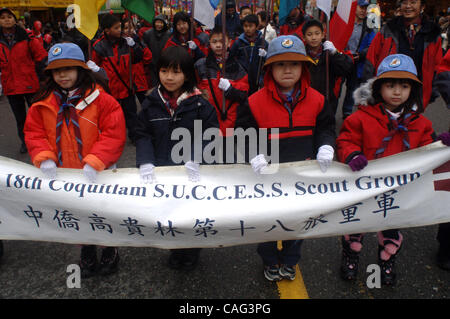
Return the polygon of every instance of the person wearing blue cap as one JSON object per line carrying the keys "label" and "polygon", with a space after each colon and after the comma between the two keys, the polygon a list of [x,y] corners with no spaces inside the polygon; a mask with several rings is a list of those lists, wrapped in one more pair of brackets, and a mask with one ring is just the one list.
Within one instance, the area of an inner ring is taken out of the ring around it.
{"label": "person wearing blue cap", "polygon": [[[422,83],[418,78],[416,66],[411,58],[402,54],[395,54],[387,57],[381,62],[377,70],[377,76],[364,84],[354,92],[355,101],[358,106],[358,110],[344,120],[340,133],[337,139],[337,154],[340,162],[348,164],[352,171],[358,171],[370,164],[369,160],[385,157],[416,148],[429,144],[440,139],[445,145],[450,146],[450,133],[443,133],[436,138],[431,122],[421,114],[423,110],[421,95]],[[396,281],[396,273],[394,269],[395,259],[402,245],[403,237],[399,230],[392,229],[378,232],[378,263],[381,269],[381,283],[385,285],[394,285]],[[342,252],[341,277],[345,280],[353,280],[357,278],[359,256],[362,246],[363,234],[350,234],[342,237]]]}
{"label": "person wearing blue cap", "polygon": [[[298,37],[291,35],[276,37],[269,45],[265,65],[264,87],[248,98],[248,102],[239,106],[236,127],[251,128],[277,129],[280,134],[269,134],[268,138],[272,140],[277,139],[279,147],[279,163],[316,159],[322,172],[326,172],[333,159],[335,138],[335,117],[325,97],[313,88],[310,83],[310,76],[307,65],[313,61],[307,56],[303,42]],[[294,281],[296,274],[296,266],[300,259],[300,253],[302,240],[282,241],[282,250],[278,251],[276,242],[259,243],[257,250],[263,261],[265,278],[270,281],[278,281],[284,278]],[[263,174],[268,164],[265,158],[265,154],[261,153],[249,161],[256,174]]]}
{"label": "person wearing blue cap", "polygon": [[376,35],[371,44],[367,53],[363,73],[362,80],[366,81],[374,76],[379,65],[383,59],[389,55],[398,53],[407,55],[413,59],[418,71],[418,78],[423,82],[423,105],[425,109],[440,94],[435,90],[434,81],[436,68],[440,63],[443,57],[441,32],[439,26],[430,19],[424,12],[426,4],[426,0],[400,0],[400,8],[401,16],[398,16],[387,22]]}
{"label": "person wearing blue cap", "polygon": [[[48,58],[48,64],[45,70],[46,79],[43,85],[35,96],[27,116],[24,129],[25,141],[33,164],[40,169],[49,180],[57,177],[57,167],[80,169],[88,182],[95,183],[98,172],[110,167],[114,167],[123,152],[126,139],[125,119],[120,105],[112,96],[105,92],[106,88],[98,85],[94,74],[85,62],[84,55],[80,47],[73,43],[59,43],[49,49]],[[100,264],[98,265],[95,245],[82,246],[80,261],[81,275],[84,279],[97,273],[106,275],[117,271],[119,259],[118,250],[114,247],[107,247],[103,249]]]}

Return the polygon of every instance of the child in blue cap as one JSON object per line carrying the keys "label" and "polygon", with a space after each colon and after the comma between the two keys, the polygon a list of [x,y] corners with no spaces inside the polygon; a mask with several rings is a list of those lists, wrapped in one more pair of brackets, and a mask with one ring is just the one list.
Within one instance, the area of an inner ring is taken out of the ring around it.
{"label": "child in blue cap", "polygon": [[[415,64],[410,57],[400,54],[395,54],[387,57],[382,61],[377,70],[377,77],[370,80],[354,92],[354,97],[358,110],[347,118],[344,122],[337,140],[337,153],[339,161],[348,164],[353,171],[359,171],[369,164],[369,160],[388,156],[429,144],[436,140],[431,121],[422,116],[423,108],[421,95],[422,83],[418,78]],[[403,237],[399,230],[393,229],[377,232],[378,238],[378,263],[381,269],[381,283],[385,285],[394,285],[396,281],[396,274],[394,268],[395,259],[402,245]],[[350,234],[342,237],[342,252],[341,277],[345,280],[353,280],[357,277],[359,256],[362,246],[363,234]],[[445,145],[450,146],[450,133],[443,133],[438,137]]]}
{"label": "child in blue cap", "polygon": [[[277,129],[281,134],[269,134],[269,139],[273,140],[277,139],[279,144],[279,163],[312,159],[317,159],[320,168],[324,173],[332,162],[334,154],[335,132],[335,118],[330,106],[323,95],[311,87],[310,76],[307,65],[312,62],[306,53],[304,44],[298,37],[291,35],[276,37],[269,45],[265,65],[264,87],[248,98],[248,102],[239,107],[237,116],[236,127],[251,128]],[[278,251],[276,242],[259,243],[257,250],[262,259],[264,266],[264,275],[268,281],[278,281],[284,279],[294,280],[296,275],[296,266],[300,259],[300,253],[302,240],[288,240],[282,242],[282,250]],[[264,154],[259,154],[250,161],[252,167],[256,173],[263,173],[267,163]]]}
{"label": "child in blue cap", "polygon": [[[41,170],[47,178],[54,179],[57,175],[57,167],[69,168],[82,170],[87,181],[95,183],[98,172],[114,165],[120,157],[124,148],[126,137],[125,119],[120,105],[113,97],[106,92],[107,88],[99,85],[94,74],[85,62],[84,53],[75,43],[59,43],[50,48],[48,55],[48,64],[45,69],[46,79],[35,97],[26,119],[24,130],[26,144],[33,164]],[[83,245],[81,249],[80,265],[82,278],[88,277],[98,273],[105,275],[115,272],[118,268],[119,256],[117,247],[107,247],[102,250],[102,256],[99,265],[96,256],[96,245]]]}

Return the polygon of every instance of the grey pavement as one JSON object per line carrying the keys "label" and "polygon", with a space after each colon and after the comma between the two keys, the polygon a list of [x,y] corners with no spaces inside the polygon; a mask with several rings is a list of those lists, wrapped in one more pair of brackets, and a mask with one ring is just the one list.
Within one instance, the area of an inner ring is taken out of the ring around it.
{"label": "grey pavement", "polygon": [[[213,249],[202,249],[199,266],[191,272],[170,270],[167,266],[169,251],[155,248],[120,248],[120,269],[118,273],[108,277],[97,277],[81,280],[81,288],[67,288],[66,280],[69,275],[66,271],[67,266],[78,262],[80,246],[46,242],[16,241],[5,241],[5,255],[0,265],[0,298],[165,298],[169,299],[220,298],[278,299],[277,284],[266,281],[262,274],[262,264],[256,253],[256,245],[247,245]],[[398,284],[394,288],[368,289],[366,285],[367,274],[365,272],[367,265],[376,263],[376,234],[367,234],[361,256],[361,270],[357,281],[352,283],[343,282],[339,277],[340,247],[338,238],[309,239],[304,242],[302,252],[302,259],[299,264],[308,293],[310,298],[354,298],[359,299],[382,298],[441,298],[450,299],[450,273],[439,269],[435,264],[435,256],[438,246],[436,240],[437,225],[426,227],[412,228],[402,231],[406,240],[397,260],[398,276]],[[20,154],[14,118],[4,95],[0,100],[0,155],[29,163],[29,156]],[[440,98],[428,108],[425,114],[433,121],[434,127],[437,133],[447,131],[449,124],[449,112]],[[135,148],[127,143],[125,151],[119,162],[117,167],[135,167]],[[339,111],[337,119],[341,116]]]}

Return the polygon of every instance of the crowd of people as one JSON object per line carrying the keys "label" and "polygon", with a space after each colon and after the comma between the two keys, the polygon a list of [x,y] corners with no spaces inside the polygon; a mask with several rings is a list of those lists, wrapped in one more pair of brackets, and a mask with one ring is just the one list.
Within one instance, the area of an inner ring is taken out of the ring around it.
{"label": "crowd of people", "polygon": [[[170,23],[165,15],[156,15],[151,25],[146,22],[136,24],[133,18],[108,14],[100,17],[100,29],[91,42],[75,29],[59,31],[46,37],[20,26],[14,13],[8,8],[0,9],[0,65],[2,86],[16,120],[21,153],[29,153],[34,165],[50,178],[56,178],[57,167],[81,169],[89,182],[96,182],[97,172],[114,167],[121,155],[127,140],[136,147],[136,161],[142,183],[151,183],[155,177],[155,166],[178,165],[170,155],[175,142],[170,138],[176,128],[189,129],[194,137],[194,120],[202,120],[202,131],[216,127],[224,138],[233,138],[233,128],[279,129],[283,134],[269,136],[279,141],[279,163],[316,159],[324,174],[334,159],[347,164],[352,171],[363,170],[372,160],[423,146],[438,140],[450,147],[450,132],[434,133],[431,122],[421,114],[440,94],[450,109],[450,54],[447,50],[448,16],[442,15],[436,22],[424,13],[426,0],[398,0],[398,15],[384,22],[380,30],[369,27],[366,20],[368,0],[358,0],[354,29],[345,50],[339,51],[327,37],[326,24],[294,7],[284,25],[278,26],[278,15],[261,11],[255,14],[246,5],[237,11],[235,0],[226,0],[226,26],[222,26],[222,12],[216,17],[214,29],[207,30],[186,12],[177,12]],[[295,266],[299,262],[302,239],[282,242],[282,250],[278,250],[276,241],[258,244],[257,251],[264,265],[264,277],[271,281],[295,278]],[[394,285],[396,281],[395,260],[405,238],[398,229],[378,232],[378,258],[384,285]],[[86,245],[81,248],[80,265],[83,277],[114,273],[118,269],[119,253],[116,247],[103,247],[99,262],[96,246]],[[363,234],[342,235],[342,262],[340,266],[342,278],[349,281],[356,279]],[[199,261],[200,248],[171,250],[169,266],[175,269],[193,269]],[[438,266],[450,271],[450,223],[440,225],[437,237],[439,243]],[[199,181],[201,162],[192,157],[184,163],[190,180]],[[265,154],[247,159],[256,174],[262,174],[268,165]],[[343,124],[340,133],[336,135],[336,115],[344,81],[346,89],[342,110]]]}

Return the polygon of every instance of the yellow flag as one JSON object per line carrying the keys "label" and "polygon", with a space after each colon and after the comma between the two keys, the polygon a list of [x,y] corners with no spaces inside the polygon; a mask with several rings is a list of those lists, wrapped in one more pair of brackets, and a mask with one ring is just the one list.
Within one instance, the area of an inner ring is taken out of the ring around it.
{"label": "yellow flag", "polygon": [[106,0],[75,0],[73,5],[75,21],[75,25],[77,29],[89,39],[92,39],[95,35],[97,31],[99,26],[98,19],[98,13],[103,5],[106,3]]}

